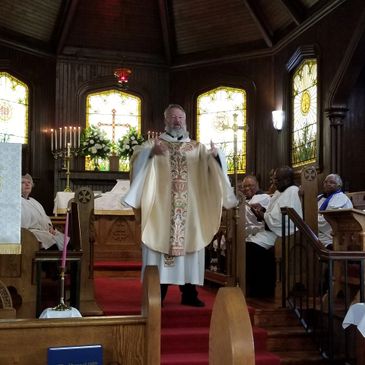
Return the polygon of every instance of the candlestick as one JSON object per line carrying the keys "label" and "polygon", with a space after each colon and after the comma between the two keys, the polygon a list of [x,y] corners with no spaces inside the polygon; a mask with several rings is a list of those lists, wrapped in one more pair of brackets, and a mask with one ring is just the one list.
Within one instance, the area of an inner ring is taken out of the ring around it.
{"label": "candlestick", "polygon": [[59,128],[59,145],[60,145],[59,147],[62,151],[62,128]]}
{"label": "candlestick", "polygon": [[57,151],[58,148],[56,147],[58,147],[57,144],[58,143],[57,138],[57,129],[55,129],[54,133],[55,131],[55,150]]}
{"label": "candlestick", "polygon": [[67,156],[69,159],[71,155],[70,151],[71,153],[71,144],[69,143],[67,143]]}
{"label": "candlestick", "polygon": [[55,130],[51,129],[51,150],[53,153],[54,149],[54,131]]}

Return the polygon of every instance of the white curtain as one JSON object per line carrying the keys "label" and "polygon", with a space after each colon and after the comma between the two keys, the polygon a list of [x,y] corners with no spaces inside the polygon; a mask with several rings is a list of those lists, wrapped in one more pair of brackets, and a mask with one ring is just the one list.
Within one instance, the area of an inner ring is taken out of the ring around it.
{"label": "white curtain", "polygon": [[21,144],[13,143],[0,143],[0,254],[20,254],[21,252],[20,236],[21,218]]}

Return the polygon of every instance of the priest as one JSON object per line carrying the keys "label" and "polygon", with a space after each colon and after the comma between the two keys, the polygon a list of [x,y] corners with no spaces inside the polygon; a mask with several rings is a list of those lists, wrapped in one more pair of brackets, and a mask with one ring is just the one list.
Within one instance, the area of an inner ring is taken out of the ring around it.
{"label": "priest", "polygon": [[136,209],[141,209],[142,250],[143,268],[147,265],[157,265],[159,269],[161,288],[161,300],[163,301],[169,284],[179,284],[182,295],[181,304],[200,307],[205,305],[198,297],[196,285],[203,285],[204,281],[205,248],[212,240],[220,225],[222,206],[229,208],[236,206],[237,201],[227,175],[224,155],[211,143],[210,151],[204,145],[189,138],[186,126],[186,113],[180,105],[170,104],[164,112],[165,132],[155,139],[148,140],[141,146],[137,146],[131,159],[131,187],[123,201]]}

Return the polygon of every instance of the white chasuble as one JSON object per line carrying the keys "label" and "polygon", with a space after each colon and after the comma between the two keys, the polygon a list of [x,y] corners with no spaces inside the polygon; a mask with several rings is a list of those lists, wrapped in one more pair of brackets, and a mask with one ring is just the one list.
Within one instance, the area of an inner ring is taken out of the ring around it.
{"label": "white chasuble", "polygon": [[[143,265],[159,265],[161,283],[171,283],[180,284],[189,283],[202,285],[204,280],[204,248],[208,245],[219,228],[223,203],[227,201],[223,196],[227,194],[232,195],[233,191],[219,164],[209,152],[204,145],[189,139],[178,141],[170,141],[168,137],[161,135],[161,143],[165,145],[168,152],[164,155],[159,155],[149,159],[149,152],[153,145],[153,141],[148,141],[133,157],[133,179],[130,191],[126,196],[124,201],[135,208],[141,207],[141,223],[143,247]],[[231,202],[237,203],[236,197],[230,197]]]}
{"label": "white chasuble", "polygon": [[0,254],[21,254],[21,249],[20,225],[21,221],[21,144],[9,143],[0,143],[0,215],[1,219],[0,230]]}

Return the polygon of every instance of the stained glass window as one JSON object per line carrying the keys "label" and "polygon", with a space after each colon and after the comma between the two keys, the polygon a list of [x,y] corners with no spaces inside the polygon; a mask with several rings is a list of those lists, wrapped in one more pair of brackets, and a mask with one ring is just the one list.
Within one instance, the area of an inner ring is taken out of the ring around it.
{"label": "stained glass window", "polygon": [[292,132],[291,141],[292,145],[291,156],[292,167],[298,167],[316,162],[317,156],[317,128],[318,124],[317,107],[317,59],[306,59],[297,68],[292,77]]}
{"label": "stained glass window", "polygon": [[[105,131],[108,137],[113,143],[117,143],[120,138],[128,132],[130,127],[135,127],[140,133],[141,129],[141,98],[128,93],[112,89],[110,90],[88,94],[86,101],[86,126],[94,125]],[[129,160],[120,160],[119,167],[119,171],[129,171]],[[99,160],[100,170],[109,170],[109,160]],[[86,158],[85,170],[94,170],[93,162],[90,159]]]}
{"label": "stained glass window", "polygon": [[197,139],[209,148],[212,140],[216,146],[224,151],[227,159],[227,166],[229,174],[234,172],[234,162],[236,157],[237,165],[237,172],[242,173],[246,172],[246,91],[242,89],[227,87],[219,87],[199,95],[197,101]]}
{"label": "stained glass window", "polygon": [[28,142],[28,110],[29,90],[26,84],[17,79],[6,72],[0,72],[0,142],[18,143],[27,144]]}

